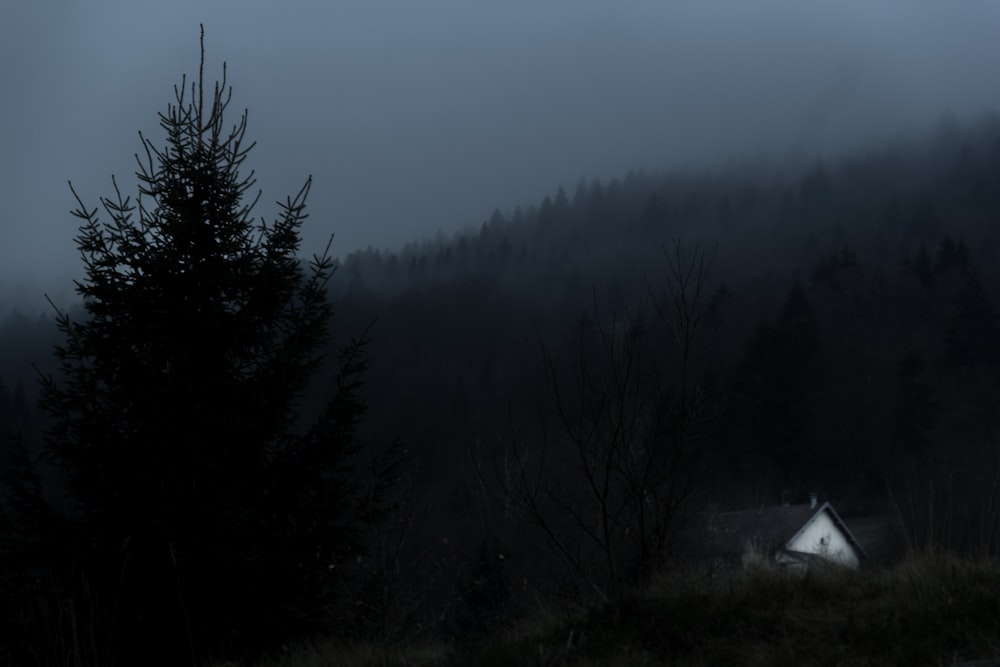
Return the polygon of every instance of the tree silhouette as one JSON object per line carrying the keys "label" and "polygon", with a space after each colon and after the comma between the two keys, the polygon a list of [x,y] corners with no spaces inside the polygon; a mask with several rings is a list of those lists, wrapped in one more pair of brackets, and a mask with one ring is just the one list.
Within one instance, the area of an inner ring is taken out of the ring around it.
{"label": "tree silhouette", "polygon": [[[547,574],[564,593],[593,592],[601,600],[611,599],[638,582],[648,581],[671,557],[677,531],[690,511],[697,482],[704,472],[695,443],[706,418],[711,375],[707,343],[729,299],[723,290],[710,297],[706,286],[712,259],[697,249],[687,258],[678,240],[666,257],[670,279],[660,295],[650,285],[650,296],[620,320],[602,321],[596,305],[577,321],[577,342],[566,345],[576,359],[561,367],[555,354],[540,338],[546,383],[556,409],[554,435],[543,425],[537,443],[525,445],[512,425],[504,458],[494,469],[506,512],[525,525],[537,529],[554,565]],[[644,314],[650,302],[656,317]]]}
{"label": "tree silhouette", "polygon": [[222,118],[233,94],[224,77],[207,94],[203,83],[204,35],[197,83],[175,87],[175,101],[158,117],[167,139],[162,150],[140,133],[145,155],[138,159],[139,198],[133,203],[114,182],[114,197],[99,200],[110,221],[104,222],[74,192],[80,207],[72,213],[83,221],[76,242],[85,266],[85,278],[76,285],[87,315],[82,322],[57,309],[57,325],[66,340],[55,348],[60,373],[43,379],[41,404],[54,418],[45,443],[46,458],[64,471],[73,508],[74,572],[83,572],[90,590],[101,590],[103,602],[88,601],[99,636],[120,662],[133,665],[132,645],[147,664],[151,645],[171,664],[197,662],[205,652],[250,647],[265,637],[277,639],[325,620],[343,561],[361,550],[355,524],[374,517],[384,484],[362,487],[351,463],[362,448],[355,434],[364,406],[357,392],[366,366],[361,339],[345,350],[334,397],[313,427],[300,428],[296,408],[307,384],[321,363],[331,312],[325,289],[334,268],[328,248],[308,263],[299,260],[300,236],[311,179],[283,204],[277,221],[254,223],[250,214],[260,194],[246,201],[255,178],[238,173],[253,144],[245,145],[247,113],[228,131]]}

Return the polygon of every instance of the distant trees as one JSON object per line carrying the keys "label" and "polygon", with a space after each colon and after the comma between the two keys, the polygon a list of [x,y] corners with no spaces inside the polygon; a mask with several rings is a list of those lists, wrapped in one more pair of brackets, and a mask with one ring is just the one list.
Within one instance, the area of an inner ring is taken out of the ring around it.
{"label": "distant trees", "polygon": [[12,388],[8,386],[2,377],[0,377],[0,436],[5,438],[16,433],[29,419],[30,410],[26,397],[23,382],[19,379]]}
{"label": "distant trees", "polygon": [[899,444],[897,453],[911,453],[925,450],[928,443],[927,435],[934,424],[936,406],[926,380],[928,363],[924,356],[918,352],[911,350],[903,354],[898,364],[896,375],[896,400],[894,434]]}
{"label": "distant trees", "polygon": [[[820,340],[819,326],[802,286],[797,281],[790,289],[775,323],[762,322],[749,340],[742,358],[733,368],[730,379],[726,414],[729,430],[725,438],[735,444],[725,463],[738,477],[744,473],[742,464],[751,460],[758,464],[770,458],[782,473],[790,476],[799,470],[802,455],[802,439],[809,365],[817,354]],[[758,468],[750,475],[759,474]]]}
{"label": "distant trees", "polygon": [[167,140],[162,149],[140,134],[145,154],[139,161],[139,199],[134,202],[114,184],[114,196],[99,200],[109,219],[104,221],[77,196],[82,224],[76,240],[86,273],[76,287],[87,315],[80,321],[57,309],[57,325],[65,340],[55,348],[59,372],[43,378],[41,405],[53,419],[43,447],[47,460],[63,472],[72,510],[61,529],[66,551],[51,554],[53,568],[61,572],[61,593],[72,600],[72,636],[81,661],[102,664],[197,664],[210,652],[246,649],[329,625],[338,580],[363,550],[362,524],[377,521],[393,466],[387,460],[366,483],[352,464],[362,449],[356,432],[365,408],[358,390],[367,365],[363,339],[346,347],[329,403],[312,426],[300,427],[296,406],[322,360],[331,312],[325,289],[334,267],[327,250],[305,265],[298,256],[310,180],[284,204],[275,223],[254,223],[250,214],[259,196],[246,200],[255,180],[239,173],[252,144],[246,144],[247,112],[229,129],[223,117],[232,95],[224,80],[207,91],[203,81],[204,47],[197,81],[175,87],[175,100],[159,118]]}

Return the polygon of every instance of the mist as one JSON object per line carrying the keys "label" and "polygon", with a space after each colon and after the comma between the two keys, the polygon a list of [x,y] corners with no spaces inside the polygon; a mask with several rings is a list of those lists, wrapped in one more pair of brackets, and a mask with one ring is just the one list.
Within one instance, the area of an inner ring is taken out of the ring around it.
{"label": "mist", "polygon": [[113,173],[126,194],[135,195],[134,154],[141,149],[137,131],[162,144],[156,113],[164,111],[182,74],[197,76],[199,22],[206,27],[206,80],[220,79],[224,60],[234,93],[230,114],[249,108],[249,137],[259,142],[245,166],[255,170],[263,196],[255,213],[272,220],[278,200],[295,193],[310,173],[315,177],[303,251],[319,251],[331,233],[338,257],[363,248],[397,248],[409,241],[480,224],[495,208],[508,211],[584,179],[618,177],[630,170],[712,165],[740,156],[812,159],[888,141],[932,123],[947,111],[966,118],[1000,107],[1000,90],[994,74],[1000,55],[1000,6],[988,1],[806,4],[787,0],[695,2],[456,2],[242,3],[239,7],[186,1],[160,6],[104,0],[54,9],[44,3],[12,2],[0,7],[0,72],[5,102],[0,110],[0,196],[5,204],[0,232],[0,300],[45,310],[44,292],[63,304],[73,299],[71,278],[79,273],[70,179],[90,208],[112,192]]}

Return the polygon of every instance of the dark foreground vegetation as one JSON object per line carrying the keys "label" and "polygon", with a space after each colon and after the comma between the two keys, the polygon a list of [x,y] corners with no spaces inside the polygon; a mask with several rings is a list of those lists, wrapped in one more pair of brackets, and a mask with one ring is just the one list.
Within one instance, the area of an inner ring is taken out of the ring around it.
{"label": "dark foreground vegetation", "polygon": [[[93,209],[79,196],[80,303],[54,305],[54,316],[12,312],[0,327],[0,427],[4,434],[0,528],[0,665],[252,664],[270,655],[280,664],[744,664],[939,664],[994,655],[1000,646],[996,560],[1000,555],[1000,324],[996,308],[1000,282],[1000,117],[988,116],[965,125],[946,117],[934,131],[861,154],[820,160],[735,163],[711,171],[637,172],[610,183],[583,182],[530,208],[496,213],[479,228],[390,251],[364,250],[340,260],[299,247],[310,181],[282,205],[278,221],[255,223],[245,114],[231,127],[223,118],[230,92],[203,85],[201,72],[160,118],[166,145],[142,137],[139,202],[118,191]],[[809,491],[833,501],[844,518],[892,515],[904,536],[897,551],[875,552],[860,572],[820,569],[799,578],[761,568],[709,579],[678,538],[693,513],[804,500]]]}
{"label": "dark foreground vegetation", "polygon": [[260,667],[291,667],[329,665],[359,666],[562,665],[674,666],[705,667],[717,665],[784,666],[936,666],[1000,664],[1000,564],[991,560],[925,554],[911,557],[893,567],[852,570],[832,566],[814,568],[804,575],[762,564],[734,572],[710,574],[704,570],[682,567],[653,578],[645,590],[628,592],[619,600],[574,611],[538,607],[530,617],[476,641],[426,644],[395,648],[369,644],[347,644],[333,640],[295,647],[286,654],[256,663]]}

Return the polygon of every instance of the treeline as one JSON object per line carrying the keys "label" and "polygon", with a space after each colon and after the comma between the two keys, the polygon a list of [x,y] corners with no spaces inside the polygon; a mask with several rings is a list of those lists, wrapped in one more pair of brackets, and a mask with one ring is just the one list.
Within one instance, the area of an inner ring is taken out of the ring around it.
{"label": "treeline", "polygon": [[784,161],[747,161],[714,170],[679,170],[665,174],[641,170],[609,183],[581,180],[571,194],[561,188],[536,207],[495,213],[478,228],[409,244],[397,252],[370,249],[345,257],[340,278],[333,288],[336,294],[390,296],[445,283],[482,280],[513,294],[531,294],[536,301],[588,300],[593,284],[602,288],[610,306],[624,306],[613,291],[632,292],[643,277],[660,267],[660,244],[676,238],[720,247],[716,278],[735,283],[766,273],[811,272],[822,256],[840,251],[847,242],[862,261],[889,267],[916,253],[921,243],[937,244],[945,233],[978,241],[973,247],[976,261],[986,261],[997,234],[991,221],[1000,201],[995,183],[1000,166],[999,117],[989,116],[966,128],[946,116],[928,139],[890,145],[861,154],[797,165]]}

